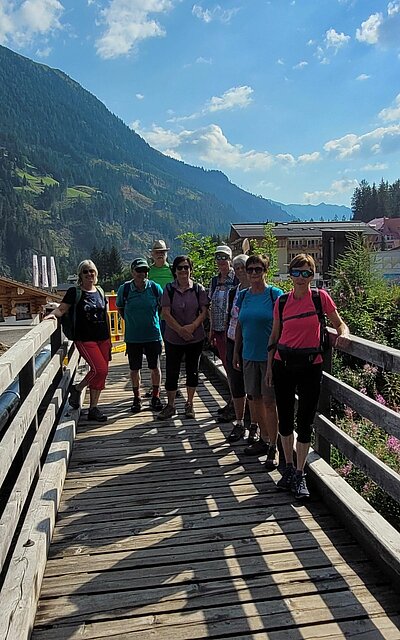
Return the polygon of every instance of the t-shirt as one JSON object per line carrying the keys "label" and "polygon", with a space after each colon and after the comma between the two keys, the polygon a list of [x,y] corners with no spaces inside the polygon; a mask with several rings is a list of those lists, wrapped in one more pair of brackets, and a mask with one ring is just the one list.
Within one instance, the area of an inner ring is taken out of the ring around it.
{"label": "t-shirt", "polygon": [[[97,289],[93,292],[88,292],[81,288],[81,297],[76,307],[75,320],[75,341],[101,341],[109,338],[109,331],[107,319],[107,302]],[[71,305],[75,304],[77,289],[76,287],[70,287],[65,294],[62,302]]]}
{"label": "t-shirt", "polygon": [[274,304],[276,300],[283,292],[281,289],[273,286],[267,286],[262,293],[252,293],[250,289],[246,290],[238,297],[237,304],[239,312],[238,318],[241,326],[243,341],[243,359],[253,361],[263,362],[267,361],[267,348],[273,322],[273,318]]}
{"label": "t-shirt", "polygon": [[[295,299],[293,289],[288,295],[287,301],[284,307],[282,317],[283,319],[281,335],[277,344],[294,349],[318,349],[320,345],[320,322],[312,298],[312,293],[310,289],[302,299]],[[323,289],[319,289],[319,293],[321,301],[322,310],[324,314],[328,315],[336,310],[336,305],[328,293]],[[301,318],[284,319],[289,317],[309,312],[316,312],[312,315]],[[274,318],[279,319],[279,305],[276,305],[274,311]],[[314,359],[314,365],[323,362],[321,354]],[[275,359],[282,360],[277,350],[275,354]]]}
{"label": "t-shirt", "polygon": [[[209,298],[207,293],[202,285],[197,285],[199,288],[199,296],[198,298],[192,283],[190,288],[182,292],[177,286],[176,280],[171,285],[175,289],[171,304],[170,296],[167,290],[164,290],[161,303],[163,308],[169,307],[172,315],[177,322],[182,326],[190,324],[198,317],[202,307],[207,307],[209,304]],[[166,327],[164,337],[166,341],[176,345],[189,344],[199,342],[204,339],[205,335],[204,329],[202,324],[195,330],[192,340],[186,341],[181,337],[167,324]]]}
{"label": "t-shirt", "polygon": [[157,267],[154,263],[150,268],[148,276],[150,280],[155,282],[160,285],[162,289],[165,289],[166,283],[173,282],[174,278],[169,264],[167,263],[161,267]]}
{"label": "t-shirt", "polygon": [[[127,300],[124,307],[124,283],[119,287],[117,295],[116,306],[124,309],[125,333],[125,342],[130,343],[141,343],[159,341],[161,340],[159,310],[159,306],[162,294],[162,289],[159,284],[154,283],[150,280],[146,280],[144,290],[137,289],[133,281],[130,284]],[[153,289],[157,290],[157,296],[154,295]]]}

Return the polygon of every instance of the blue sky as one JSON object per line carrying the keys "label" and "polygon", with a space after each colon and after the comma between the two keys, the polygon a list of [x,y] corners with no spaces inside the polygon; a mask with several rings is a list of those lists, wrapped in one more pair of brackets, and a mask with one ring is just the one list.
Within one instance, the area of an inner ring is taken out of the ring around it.
{"label": "blue sky", "polygon": [[0,43],[35,60],[63,70],[104,102],[106,106],[159,150],[194,165],[223,170],[233,182],[254,193],[286,203],[312,203],[327,202],[349,205],[354,188],[361,179],[378,182],[382,177],[390,182],[400,178],[400,0],[219,0],[197,0],[0,0]]}

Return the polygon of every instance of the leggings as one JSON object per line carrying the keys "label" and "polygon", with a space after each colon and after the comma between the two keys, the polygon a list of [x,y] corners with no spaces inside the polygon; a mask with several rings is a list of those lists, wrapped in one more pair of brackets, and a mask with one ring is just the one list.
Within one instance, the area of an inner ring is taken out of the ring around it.
{"label": "leggings", "polygon": [[76,347],[80,355],[83,357],[90,367],[89,371],[82,382],[91,389],[100,390],[104,389],[105,385],[105,381],[108,373],[110,355],[111,343],[109,339],[105,340],[99,341],[76,341]]}
{"label": "leggings", "polygon": [[166,376],[165,389],[168,391],[176,391],[178,387],[178,382],[181,364],[183,356],[185,356],[186,378],[186,386],[194,388],[198,386],[198,376],[200,356],[203,348],[203,341],[188,344],[178,345],[165,341],[166,371]]}
{"label": "leggings", "polygon": [[300,367],[292,368],[275,359],[273,365],[273,378],[279,421],[279,431],[282,436],[290,436],[294,430],[295,393],[297,389],[298,398],[297,423],[296,430],[298,435],[297,440],[301,443],[307,443],[311,442],[312,427],[320,393],[322,370],[322,364],[308,364]]}

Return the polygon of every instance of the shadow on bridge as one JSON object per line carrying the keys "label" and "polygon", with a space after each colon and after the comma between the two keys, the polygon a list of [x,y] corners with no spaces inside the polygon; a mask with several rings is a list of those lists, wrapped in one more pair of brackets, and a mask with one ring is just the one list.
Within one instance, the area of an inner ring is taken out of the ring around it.
{"label": "shadow on bridge", "polygon": [[[109,420],[105,425],[91,424],[82,419],[67,478],[49,556],[32,640],[90,638],[185,640],[195,638],[269,638],[275,640],[301,640],[305,638],[359,638],[368,639],[399,638],[399,602],[385,578],[371,564],[357,544],[317,498],[305,506],[294,502],[291,495],[275,491],[276,472],[267,475],[260,461],[242,456],[243,443],[232,448],[224,439],[231,426],[221,429],[210,416],[217,408],[223,391],[217,381],[208,381],[203,375],[196,406],[197,421],[178,418],[171,424],[158,422],[148,410],[134,417],[130,412],[131,396],[126,364],[120,356],[111,368],[109,386],[104,396]],[[183,408],[184,400],[178,400],[178,410]]]}

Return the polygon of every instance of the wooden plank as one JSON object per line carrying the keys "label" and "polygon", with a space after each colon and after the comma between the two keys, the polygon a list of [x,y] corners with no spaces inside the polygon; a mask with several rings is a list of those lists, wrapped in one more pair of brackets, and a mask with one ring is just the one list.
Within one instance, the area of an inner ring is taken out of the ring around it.
{"label": "wooden plank", "polygon": [[37,352],[45,343],[50,337],[52,333],[56,328],[57,322],[54,320],[49,320],[36,326],[31,330],[9,349],[0,358],[0,394],[2,394],[6,389],[16,378],[19,372],[22,368]]}
{"label": "wooden plank", "polygon": [[3,483],[5,478],[16,455],[45,395],[59,370],[61,363],[61,354],[56,354],[48,364],[42,374],[36,381],[33,387],[15,416],[0,442],[0,457],[1,461],[0,472],[0,487]]}
{"label": "wooden plank", "polygon": [[[347,346],[344,348],[340,347],[339,351],[352,355],[366,362],[371,363],[383,368],[386,371],[390,371],[400,373],[400,350],[367,340],[354,335],[350,335]],[[328,330],[331,335],[336,335],[335,331],[329,328]]]}
{"label": "wooden plank", "polygon": [[324,416],[317,413],[314,423],[316,427],[330,442],[371,479],[395,500],[400,503],[400,475],[393,470],[366,449]]}
{"label": "wooden plank", "polygon": [[332,395],[338,401],[345,404],[350,407],[363,417],[371,421],[390,434],[400,439],[400,415],[391,409],[381,404],[343,382],[324,372],[322,385],[324,390]]}
{"label": "wooden plank", "polygon": [[[0,628],[0,640],[29,640],[32,628],[49,546],[63,483],[73,442],[78,412],[72,413],[67,406],[56,429],[55,434],[44,464],[19,536],[12,554],[0,593],[0,610],[2,614],[2,624]],[[69,362],[58,389],[67,387],[78,362],[79,354],[75,354]]]}

